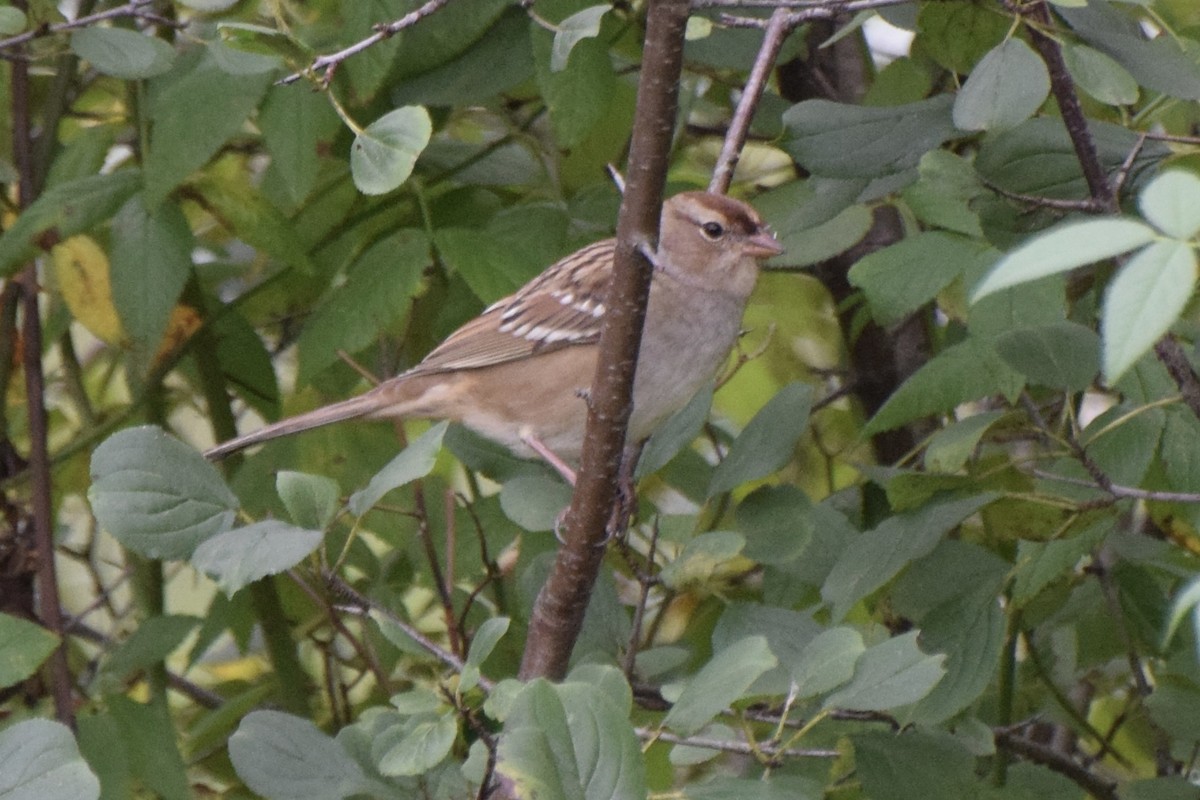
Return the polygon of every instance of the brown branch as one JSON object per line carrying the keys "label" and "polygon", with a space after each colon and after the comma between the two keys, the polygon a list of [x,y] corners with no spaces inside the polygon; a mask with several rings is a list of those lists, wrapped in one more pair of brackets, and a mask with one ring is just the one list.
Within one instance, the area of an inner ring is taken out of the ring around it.
{"label": "brown branch", "polygon": [[1117,201],[1100,158],[1078,95],[1066,66],[1059,43],[1042,31],[1054,23],[1044,0],[1031,6],[1025,13],[1032,24],[1028,25],[1031,40],[1045,64],[1049,74],[1051,90],[1060,111],[1092,198],[1103,210],[1114,213],[1119,210]]}
{"label": "brown branch", "polygon": [[[324,569],[322,576],[332,591],[364,614],[369,611],[376,611],[398,627],[419,646],[443,664],[456,672],[461,673],[465,666],[464,660],[442,647],[410,624],[385,607],[379,605],[357,591],[333,571]],[[495,682],[481,674],[478,685],[486,692],[491,692]]]}
{"label": "brown branch", "polygon": [[[16,49],[33,40],[90,26],[101,21],[126,17],[146,17],[153,16],[149,9],[156,0],[132,0],[124,5],[81,17],[71,21],[49,25],[42,25],[20,34],[0,39],[0,58],[12,60],[26,60],[24,53],[10,53],[4,51]],[[159,18],[154,17],[155,21],[163,21]]]}
{"label": "brown branch", "polygon": [[724,193],[728,191],[755,112],[767,80],[785,40],[793,28],[788,10],[779,7],[772,14],[760,48],[725,137],[709,186],[709,192]]}
{"label": "brown branch", "polygon": [[305,70],[291,74],[280,80],[278,84],[290,84],[306,76],[314,76],[322,70],[326,71],[324,83],[328,83],[337,67],[345,60],[393,36],[447,5],[450,0],[429,0],[424,4],[398,19],[391,22],[375,25],[373,34],[337,52],[317,57]]}
{"label": "brown branch", "polygon": [[797,758],[837,758],[840,754],[839,750],[821,749],[780,748],[764,743],[752,744],[744,741],[720,739],[697,736],[682,736],[655,729],[645,728],[638,728],[635,733],[646,742],[662,741],[668,743],[732,753],[748,755],[764,756],[773,760],[786,757]]}
{"label": "brown branch", "polygon": [[1200,382],[1190,363],[1184,350],[1176,339],[1169,332],[1155,344],[1154,350],[1157,357],[1167,370],[1179,389],[1184,402],[1196,417],[1200,418]]}
{"label": "brown branch", "polygon": [[994,734],[996,745],[1032,762],[1043,765],[1069,779],[1098,800],[1119,800],[1116,783],[1094,774],[1063,753],[1025,738],[1010,730],[997,730]]}
{"label": "brown branch", "polygon": [[608,309],[600,339],[597,369],[590,395],[589,411],[578,481],[562,527],[565,542],[535,603],[520,672],[522,680],[537,677],[561,678],[565,673],[603,557],[607,523],[615,506],[636,361],[652,272],[641,250],[656,241],[676,112],[688,7],[688,0],[651,0],[648,7],[644,50],[631,143],[627,184],[618,220],[614,272],[605,303]]}
{"label": "brown branch", "polygon": [[[71,728],[75,727],[72,684],[67,655],[55,565],[52,481],[48,448],[48,421],[45,403],[45,378],[42,368],[42,333],[39,304],[39,288],[36,267],[31,261],[19,277],[22,320],[22,356],[24,369],[30,446],[29,470],[32,481],[32,511],[37,559],[37,581],[40,620],[47,628],[61,637],[48,662],[57,719]],[[19,175],[19,207],[24,208],[33,202],[36,192],[28,66],[24,60],[15,60],[11,67],[11,111],[14,161]],[[27,12],[27,2],[18,0],[15,7]]]}

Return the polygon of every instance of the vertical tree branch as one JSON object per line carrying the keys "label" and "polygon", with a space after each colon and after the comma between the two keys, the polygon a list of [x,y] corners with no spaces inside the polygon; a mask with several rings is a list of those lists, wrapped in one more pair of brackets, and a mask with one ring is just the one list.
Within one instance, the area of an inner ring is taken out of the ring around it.
{"label": "vertical tree branch", "polygon": [[[38,298],[39,290],[36,266],[32,261],[20,275],[22,320],[22,350],[30,440],[29,466],[32,479],[32,506],[37,552],[37,572],[39,613],[42,623],[62,638],[63,626],[56,572],[53,533],[52,488],[48,447],[48,424],[44,402],[45,386],[41,360],[42,334]],[[37,192],[33,154],[32,120],[30,115],[29,78],[27,63],[18,57],[11,65],[11,86],[13,154],[19,177],[19,207],[24,208],[32,202]],[[74,729],[75,723],[71,680],[66,650],[66,641],[63,637],[48,661],[51,677],[51,687],[58,720]],[[27,11],[27,2],[19,0],[14,5],[22,11]]]}
{"label": "vertical tree branch", "polygon": [[689,0],[651,0],[648,7],[646,36],[631,143],[627,183],[618,220],[614,273],[605,303],[608,311],[599,343],[599,359],[590,397],[588,420],[578,481],[563,523],[564,539],[550,574],[535,603],[520,674],[523,679],[564,677],[603,556],[607,525],[616,497],[636,363],[652,270],[639,248],[656,243],[671,142],[678,103],[678,89]]}
{"label": "vertical tree branch", "polygon": [[[1029,26],[1031,40],[1048,68],[1052,91],[1058,105],[1078,159],[1092,198],[1098,208],[1113,214],[1119,211],[1119,199],[1108,179],[1091,134],[1072,80],[1067,70],[1059,44],[1039,30],[1039,26],[1049,27],[1054,22],[1044,0],[1031,8],[1026,14],[1038,25]],[[1168,333],[1155,345],[1155,354],[1168,370],[1193,414],[1200,418],[1200,381],[1179,344]]]}

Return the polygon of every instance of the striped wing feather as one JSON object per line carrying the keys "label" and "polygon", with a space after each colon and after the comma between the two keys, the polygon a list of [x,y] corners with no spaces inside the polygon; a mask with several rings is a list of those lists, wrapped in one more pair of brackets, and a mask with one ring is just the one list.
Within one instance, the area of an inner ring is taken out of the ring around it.
{"label": "striped wing feather", "polygon": [[560,260],[512,295],[498,301],[453,333],[407,374],[428,374],[485,367],[520,359],[572,345],[593,343],[598,340],[605,309],[603,302],[611,269],[615,241],[610,239],[594,243]]}

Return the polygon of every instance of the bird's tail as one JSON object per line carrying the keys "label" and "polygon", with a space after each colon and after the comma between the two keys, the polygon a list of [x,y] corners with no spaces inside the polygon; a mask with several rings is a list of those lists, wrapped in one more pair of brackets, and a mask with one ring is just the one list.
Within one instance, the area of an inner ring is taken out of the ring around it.
{"label": "bird's tail", "polygon": [[282,420],[220,444],[205,452],[205,456],[211,460],[219,460],[242,449],[276,438],[347,420],[364,417],[390,404],[378,391],[373,390],[352,398]]}

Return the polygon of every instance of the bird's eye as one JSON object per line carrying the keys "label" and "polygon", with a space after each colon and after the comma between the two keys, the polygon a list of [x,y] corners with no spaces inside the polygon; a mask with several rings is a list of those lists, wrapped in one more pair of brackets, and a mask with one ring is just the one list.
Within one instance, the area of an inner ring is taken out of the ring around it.
{"label": "bird's eye", "polygon": [[725,228],[719,223],[711,221],[703,224],[701,228],[706,237],[712,240],[716,240],[722,237],[725,232]]}

